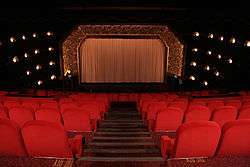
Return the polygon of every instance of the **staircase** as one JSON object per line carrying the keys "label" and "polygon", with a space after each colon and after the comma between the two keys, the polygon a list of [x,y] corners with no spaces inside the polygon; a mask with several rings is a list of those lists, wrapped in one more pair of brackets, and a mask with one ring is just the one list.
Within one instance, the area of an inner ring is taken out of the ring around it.
{"label": "staircase", "polygon": [[157,147],[153,141],[151,134],[148,130],[147,126],[143,122],[139,113],[136,108],[136,103],[128,102],[120,102],[118,103],[112,103],[110,109],[105,118],[100,124],[96,132],[93,137],[93,140],[85,146],[84,151],[84,157],[80,158],[83,160],[96,161],[153,161],[163,162],[163,159],[161,157],[160,151]]}

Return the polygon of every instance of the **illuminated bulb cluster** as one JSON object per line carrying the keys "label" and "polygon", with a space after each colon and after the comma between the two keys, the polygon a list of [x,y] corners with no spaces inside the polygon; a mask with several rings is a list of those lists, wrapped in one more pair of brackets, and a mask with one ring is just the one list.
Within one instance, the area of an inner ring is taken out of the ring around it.
{"label": "illuminated bulb cluster", "polygon": [[47,34],[47,36],[52,36],[53,34],[53,32],[49,31],[45,34]]}
{"label": "illuminated bulb cluster", "polygon": [[36,54],[40,53],[39,49],[35,49],[34,53]]}
{"label": "illuminated bulb cluster", "polygon": [[194,61],[193,61],[189,64],[194,67],[198,64]]}
{"label": "illuminated bulb cluster", "polygon": [[246,41],[245,44],[246,47],[250,47],[250,41]]}
{"label": "illuminated bulb cluster", "polygon": [[38,64],[37,66],[36,64],[36,70],[41,70],[42,68],[42,66]]}
{"label": "illuminated bulb cluster", "polygon": [[211,33],[209,33],[208,38],[213,39],[214,37],[215,36]]}
{"label": "illuminated bulb cluster", "polygon": [[217,56],[218,59],[221,59],[222,57],[219,53]]}
{"label": "illuminated bulb cluster", "polygon": [[43,81],[42,80],[38,80],[37,83],[37,85],[42,85],[43,83]]}
{"label": "illuminated bulb cluster", "polygon": [[195,37],[199,37],[200,33],[199,35],[199,32],[194,32],[193,35]]}
{"label": "illuminated bulb cluster", "polygon": [[29,76],[31,73],[31,71],[27,70],[26,72],[26,76],[27,74]]}
{"label": "illuminated bulb cluster", "polygon": [[24,57],[27,58],[29,57],[28,53],[24,53]]}
{"label": "illuminated bulb cluster", "polygon": [[10,37],[10,42],[12,43],[16,42],[16,39],[14,37]]}
{"label": "illuminated bulb cluster", "polygon": [[24,35],[22,35],[22,39],[25,40],[26,40],[26,36]]}
{"label": "illuminated bulb cluster", "polygon": [[57,79],[56,78],[56,75],[52,74],[54,75],[51,75],[50,79],[53,80]]}
{"label": "illuminated bulb cluster", "polygon": [[210,55],[212,54],[212,51],[207,51],[207,54]]}
{"label": "illuminated bulb cluster", "polygon": [[198,48],[193,48],[192,51],[194,52],[198,52]]}
{"label": "illuminated bulb cluster", "polygon": [[15,64],[16,63],[20,60],[19,59],[16,55],[15,58],[14,56],[12,60]]}
{"label": "illuminated bulb cluster", "polygon": [[235,42],[236,44],[236,40],[233,36],[230,40],[230,43],[234,44]]}
{"label": "illuminated bulb cluster", "polygon": [[195,77],[191,75],[189,78],[189,79],[194,81],[196,78]]}
{"label": "illuminated bulb cluster", "polygon": [[230,63],[231,65],[233,61],[230,57],[228,60],[229,65]]}
{"label": "illuminated bulb cluster", "polygon": [[53,51],[55,49],[53,47],[49,47],[48,50],[49,51]]}
{"label": "illuminated bulb cluster", "polygon": [[55,65],[55,63],[52,59],[49,63],[50,67],[51,66]]}
{"label": "illuminated bulb cluster", "polygon": [[205,70],[209,71],[210,70],[210,66],[208,65],[206,65],[205,68]]}
{"label": "illuminated bulb cluster", "polygon": [[35,34],[34,32],[32,35],[33,38],[36,38],[37,36],[36,32]]}
{"label": "illuminated bulb cluster", "polygon": [[220,41],[223,41],[224,39],[224,37],[222,35],[220,38]]}
{"label": "illuminated bulb cluster", "polygon": [[221,74],[217,71],[215,71],[215,76],[219,77],[218,76]]}
{"label": "illuminated bulb cluster", "polygon": [[208,84],[208,82],[207,81],[203,81],[203,83],[206,87]]}

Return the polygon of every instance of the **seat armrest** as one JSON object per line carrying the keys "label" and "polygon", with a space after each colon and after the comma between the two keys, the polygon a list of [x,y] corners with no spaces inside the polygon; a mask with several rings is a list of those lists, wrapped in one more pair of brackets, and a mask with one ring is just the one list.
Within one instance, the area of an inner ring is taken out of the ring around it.
{"label": "seat armrest", "polygon": [[173,139],[169,137],[164,135],[164,136],[161,137],[161,153],[163,158],[166,159],[168,156],[169,155],[173,152],[173,150],[175,139]]}
{"label": "seat armrest", "polygon": [[72,138],[67,139],[69,140],[69,143],[73,154],[76,158],[80,158],[82,154],[83,150],[81,149],[83,149],[82,144],[83,146],[83,139],[82,135],[77,135]]}

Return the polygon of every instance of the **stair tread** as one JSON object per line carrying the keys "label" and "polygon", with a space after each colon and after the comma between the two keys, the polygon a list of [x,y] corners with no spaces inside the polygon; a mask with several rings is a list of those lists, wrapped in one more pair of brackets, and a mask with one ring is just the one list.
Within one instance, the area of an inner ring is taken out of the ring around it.
{"label": "stair tread", "polygon": [[129,134],[133,135],[134,133],[134,135],[139,134],[152,134],[149,132],[96,132],[96,134]]}
{"label": "stair tread", "polygon": [[140,140],[138,139],[144,140],[148,139],[148,140],[153,138],[151,137],[101,137],[95,136],[94,135],[93,140],[99,140],[97,139],[102,140]]}
{"label": "stair tread", "polygon": [[87,148],[83,151],[86,153],[91,153],[89,152],[94,153],[122,153],[126,154],[127,152],[127,154],[132,153],[160,153],[160,150],[156,148],[152,148],[148,149],[147,148],[135,149],[123,149],[125,148],[121,149],[117,148],[118,149],[114,148],[106,148],[108,149],[102,148]]}
{"label": "stair tread", "polygon": [[153,142],[148,142],[142,141],[140,142],[131,142],[133,143],[129,142],[115,142],[117,143],[109,142],[93,142],[87,144],[90,146],[94,146],[92,145],[101,146],[137,146],[141,145],[146,146],[151,145],[155,146],[157,145]]}
{"label": "stair tread", "polygon": [[123,161],[127,162],[131,161],[135,162],[133,161],[160,161],[164,162],[164,159],[163,158],[159,156],[160,157],[83,157],[78,160],[93,161],[110,161],[108,162],[113,161]]}

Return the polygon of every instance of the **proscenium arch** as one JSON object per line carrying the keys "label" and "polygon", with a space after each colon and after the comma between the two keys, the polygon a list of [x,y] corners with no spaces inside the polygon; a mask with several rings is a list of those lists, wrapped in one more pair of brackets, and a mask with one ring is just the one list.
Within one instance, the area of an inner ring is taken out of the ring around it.
{"label": "proscenium arch", "polygon": [[175,75],[181,77],[183,72],[184,67],[184,57],[183,52],[184,46],[169,28],[165,24],[164,26],[158,25],[80,25],[70,33],[70,34],[64,41],[62,45],[62,51],[63,55],[62,60],[62,66],[65,75],[69,69],[71,72],[71,74],[77,78],[79,78],[79,54],[78,49],[84,40],[90,36],[102,36],[106,35],[110,36],[114,35],[115,36],[123,35],[134,36],[157,36],[162,42],[168,50],[168,53],[166,63],[167,65],[165,70],[168,74]]}

